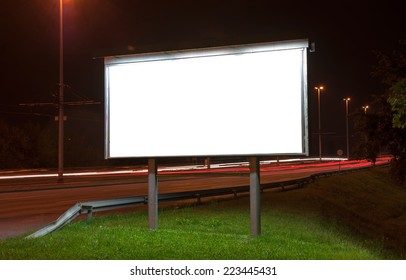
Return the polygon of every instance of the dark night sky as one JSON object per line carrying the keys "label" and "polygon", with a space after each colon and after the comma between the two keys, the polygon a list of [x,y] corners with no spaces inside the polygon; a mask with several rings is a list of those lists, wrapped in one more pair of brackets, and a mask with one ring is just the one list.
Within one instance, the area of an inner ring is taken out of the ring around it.
{"label": "dark night sky", "polygon": [[[144,52],[250,43],[307,38],[312,42],[316,42],[316,52],[308,54],[309,96],[310,127],[314,130],[317,119],[317,99],[313,87],[322,83],[326,88],[322,96],[322,121],[323,131],[341,134],[345,131],[345,109],[343,97],[351,96],[350,112],[370,102],[372,94],[382,93],[382,84],[370,76],[371,68],[376,62],[373,50],[388,52],[398,48],[400,39],[406,39],[405,2],[401,0],[373,1],[317,1],[227,0],[177,0],[169,1],[143,0],[65,0],[65,83],[69,85],[75,94],[103,102],[103,61],[94,57],[132,52]],[[20,103],[53,101],[52,94],[57,89],[59,54],[59,0],[3,0],[0,4],[0,35],[1,93],[0,118],[33,120],[32,110],[16,105]],[[81,109],[95,112],[96,122],[102,127],[102,105]],[[69,93],[71,100],[79,98]],[[94,122],[88,120],[91,126]]]}

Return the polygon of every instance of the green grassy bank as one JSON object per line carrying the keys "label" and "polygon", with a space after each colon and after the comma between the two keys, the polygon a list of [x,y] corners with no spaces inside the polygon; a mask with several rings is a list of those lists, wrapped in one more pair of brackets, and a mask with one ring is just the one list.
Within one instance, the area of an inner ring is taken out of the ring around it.
{"label": "green grassy bank", "polygon": [[390,179],[386,168],[375,168],[374,170],[366,171],[320,179],[302,189],[285,192],[270,191],[262,194],[262,236],[253,239],[249,235],[249,197],[243,197],[236,200],[214,201],[201,205],[163,208],[159,213],[159,231],[151,231],[147,229],[147,210],[140,210],[130,213],[105,216],[98,216],[91,222],[82,221],[76,222],[59,231],[39,239],[26,240],[22,238],[16,238],[0,241],[0,259],[381,259],[404,258],[406,229],[406,189],[397,185]]}

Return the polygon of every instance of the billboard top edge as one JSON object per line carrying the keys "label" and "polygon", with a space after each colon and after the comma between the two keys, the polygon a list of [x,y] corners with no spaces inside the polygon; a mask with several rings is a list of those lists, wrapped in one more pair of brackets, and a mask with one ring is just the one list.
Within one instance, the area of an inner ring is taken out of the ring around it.
{"label": "billboard top edge", "polygon": [[106,56],[104,59],[105,65],[111,65],[125,63],[135,62],[139,61],[158,60],[170,59],[189,58],[204,56],[226,55],[231,54],[239,54],[256,52],[285,50],[302,48],[306,48],[309,46],[308,39],[298,39],[296,40],[290,40],[259,43],[235,45],[223,46],[206,48],[202,48],[178,50],[158,52],[129,54],[124,55]]}

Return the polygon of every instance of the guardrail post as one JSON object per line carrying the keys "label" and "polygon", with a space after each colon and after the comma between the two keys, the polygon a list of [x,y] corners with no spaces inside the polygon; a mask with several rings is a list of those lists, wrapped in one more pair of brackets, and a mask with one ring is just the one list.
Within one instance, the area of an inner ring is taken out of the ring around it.
{"label": "guardrail post", "polygon": [[250,169],[250,204],[251,236],[255,237],[261,235],[261,230],[260,207],[260,166],[259,161],[257,157],[249,157]]}
{"label": "guardrail post", "polygon": [[89,207],[87,211],[88,211],[87,214],[87,221],[89,222],[93,220],[93,207]]}
{"label": "guardrail post", "polygon": [[202,200],[201,202],[201,196],[198,192],[196,195],[197,199],[197,203],[201,204]]}
{"label": "guardrail post", "polygon": [[156,159],[148,159],[148,215],[149,229],[154,230],[158,229],[158,187],[157,166]]}
{"label": "guardrail post", "polygon": [[237,199],[238,198],[238,194],[236,190],[234,189],[232,189],[233,195],[234,193],[234,198]]}

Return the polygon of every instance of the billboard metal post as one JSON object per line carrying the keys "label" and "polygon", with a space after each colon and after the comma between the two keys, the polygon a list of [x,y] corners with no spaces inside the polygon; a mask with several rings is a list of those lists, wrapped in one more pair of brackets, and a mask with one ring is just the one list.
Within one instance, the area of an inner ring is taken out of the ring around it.
{"label": "billboard metal post", "polygon": [[261,230],[260,207],[260,166],[259,161],[257,157],[249,157],[250,175],[250,208],[251,232],[251,236],[255,237],[261,235]]}
{"label": "billboard metal post", "polygon": [[150,158],[152,159],[148,159],[148,217],[149,227],[152,231],[158,229],[158,187],[157,166],[156,159]]}

